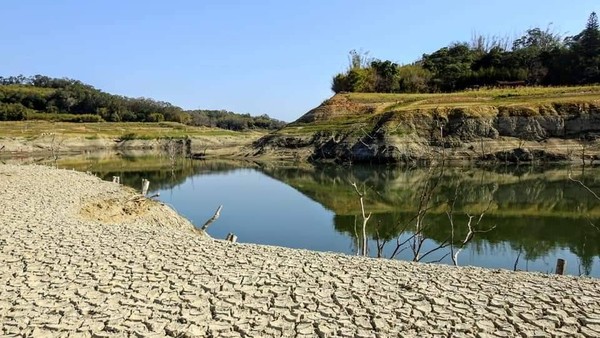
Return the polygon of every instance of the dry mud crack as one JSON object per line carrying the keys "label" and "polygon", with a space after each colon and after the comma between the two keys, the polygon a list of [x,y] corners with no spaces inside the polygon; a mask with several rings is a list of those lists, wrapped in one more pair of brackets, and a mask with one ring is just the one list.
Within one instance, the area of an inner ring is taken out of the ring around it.
{"label": "dry mud crack", "polygon": [[37,166],[18,166],[0,165],[0,336],[149,337],[175,336],[194,337],[392,337],[396,336],[505,337],[600,337],[600,283],[598,279],[566,277],[492,270],[406,263],[264,246],[226,243],[199,235],[187,221],[160,203],[136,200],[135,192],[86,174]]}

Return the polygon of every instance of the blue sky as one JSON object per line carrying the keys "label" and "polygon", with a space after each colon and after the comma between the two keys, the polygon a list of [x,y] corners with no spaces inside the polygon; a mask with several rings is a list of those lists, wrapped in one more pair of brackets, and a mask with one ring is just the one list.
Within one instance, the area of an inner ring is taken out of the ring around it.
{"label": "blue sky", "polygon": [[148,97],[173,103],[187,109],[224,109],[256,115],[265,113],[286,121],[294,120],[332,94],[330,87],[332,75],[345,69],[350,49],[362,49],[374,57],[408,63],[451,42],[469,40],[474,31],[486,35],[515,35],[535,26],[546,27],[550,22],[557,32],[575,34],[582,30],[589,14],[600,9],[599,0],[453,0],[420,1],[294,0],[133,1],[119,0],[1,0],[0,76],[38,74],[79,79],[107,92],[134,97]]}

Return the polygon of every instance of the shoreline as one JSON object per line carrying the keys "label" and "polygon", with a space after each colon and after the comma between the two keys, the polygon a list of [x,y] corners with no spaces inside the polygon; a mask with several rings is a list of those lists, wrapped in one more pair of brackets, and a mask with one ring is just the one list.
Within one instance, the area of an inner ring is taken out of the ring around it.
{"label": "shoreline", "polygon": [[199,235],[191,223],[163,204],[143,198],[133,190],[83,173],[40,166],[0,165],[0,285],[0,334],[43,336],[73,333],[79,336],[133,334],[148,336],[176,335],[233,337],[252,336],[360,337],[405,335],[422,336],[453,333],[457,336],[472,336],[478,334],[541,336],[559,335],[591,337],[600,336],[600,280],[595,278],[548,275],[536,273],[384,260],[251,244],[233,244]]}
{"label": "shoreline", "polygon": [[[276,160],[312,163],[331,163],[360,164],[375,163],[395,165],[431,164],[438,162],[443,153],[447,161],[459,164],[496,165],[537,165],[556,164],[595,165],[600,159],[600,150],[594,142],[584,145],[573,139],[548,138],[542,141],[522,140],[512,137],[504,137],[486,141],[485,152],[477,150],[483,146],[483,141],[469,141],[457,149],[427,145],[425,141],[409,140],[396,150],[411,151],[401,158],[391,159],[381,159],[374,155],[359,158],[340,156],[344,151],[335,156],[317,156],[324,144],[314,141],[315,135],[280,135],[280,131],[253,131],[235,132],[227,130],[199,128],[181,126],[177,128],[159,123],[131,124],[133,133],[127,133],[126,123],[52,123],[40,121],[3,122],[3,134],[0,138],[0,158],[31,156],[61,156],[95,152],[145,152],[166,153],[173,152],[199,158],[239,158],[259,160]],[[189,140],[189,149],[182,145],[182,140]]]}

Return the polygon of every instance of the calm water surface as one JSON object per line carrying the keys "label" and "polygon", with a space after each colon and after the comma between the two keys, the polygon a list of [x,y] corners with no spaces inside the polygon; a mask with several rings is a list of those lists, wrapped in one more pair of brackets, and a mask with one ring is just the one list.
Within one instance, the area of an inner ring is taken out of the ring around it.
{"label": "calm water surface", "polygon": [[[146,178],[151,181],[150,190],[160,193],[160,199],[199,226],[212,216],[218,206],[223,205],[222,215],[209,229],[210,236],[223,239],[230,232],[236,233],[240,242],[256,243],[314,250],[356,254],[362,238],[362,221],[359,199],[349,182],[355,182],[366,189],[365,211],[372,214],[366,229],[370,257],[377,254],[377,237],[383,244],[382,254],[388,258],[396,247],[396,242],[411,238],[415,231],[413,218],[424,186],[434,184],[435,189],[424,224],[422,255],[451,238],[451,228],[447,213],[449,203],[456,198],[454,205],[455,239],[465,238],[468,215],[478,216],[486,211],[476,230],[494,229],[477,235],[458,256],[459,264],[496,268],[554,272],[557,257],[567,260],[566,274],[600,276],[600,230],[590,224],[600,224],[600,203],[588,192],[567,178],[569,172],[596,191],[600,191],[600,168],[464,167],[446,168],[443,173],[422,168],[375,166],[320,166],[242,162],[177,160],[174,164],[164,157],[156,157],[62,159],[58,166],[93,172],[107,180],[118,174],[124,184],[139,188],[141,179]],[[427,255],[421,260],[451,263],[447,247]],[[398,259],[412,260],[414,255],[409,245],[403,245]]]}

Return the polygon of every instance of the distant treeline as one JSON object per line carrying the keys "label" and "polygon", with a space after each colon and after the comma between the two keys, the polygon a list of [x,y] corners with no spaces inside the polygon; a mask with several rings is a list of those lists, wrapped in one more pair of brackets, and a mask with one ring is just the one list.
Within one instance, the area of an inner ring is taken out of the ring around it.
{"label": "distant treeline", "polygon": [[206,126],[239,131],[239,130],[254,129],[277,129],[284,126],[285,122],[274,119],[265,114],[258,116],[251,116],[248,114],[240,114],[222,110],[193,110],[191,111],[187,111],[191,116],[191,124],[198,126]]}
{"label": "distant treeline", "polygon": [[408,65],[400,65],[388,60],[384,61],[368,57],[368,53],[350,51],[350,65],[346,72],[334,76],[332,86],[333,92],[372,92],[395,93],[448,92],[487,86],[506,85],[506,83],[536,85],[575,85],[600,83],[600,31],[596,13],[591,13],[584,30],[577,35],[564,37],[548,28],[544,29],[536,28],[529,29],[518,39],[495,37],[473,36],[472,41],[455,43],[429,54],[424,54],[420,60]]}
{"label": "distant treeline", "polygon": [[66,78],[53,78],[41,75],[37,75],[30,77],[20,76],[0,77],[0,121],[7,120],[23,120],[28,119],[53,120],[79,122],[99,122],[103,121],[118,122],[153,122],[172,121],[191,125],[216,127],[233,130],[260,129],[277,129],[286,123],[271,118],[267,115],[253,117],[248,114],[237,114],[232,112],[200,110],[186,111],[169,103],[146,98],[132,98],[106,93],[80,81]]}

